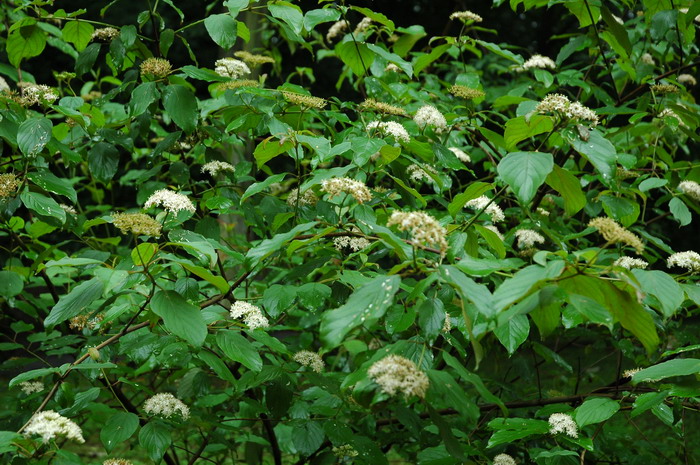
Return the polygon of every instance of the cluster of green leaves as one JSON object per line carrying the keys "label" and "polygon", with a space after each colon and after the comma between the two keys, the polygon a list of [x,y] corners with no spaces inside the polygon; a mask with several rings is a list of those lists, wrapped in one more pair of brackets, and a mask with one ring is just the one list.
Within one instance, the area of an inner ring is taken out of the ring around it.
{"label": "cluster of green leaves", "polygon": [[[0,198],[2,341],[3,406],[0,410],[0,459],[11,464],[96,464],[115,456],[137,463],[411,463],[434,465],[489,462],[501,452],[521,463],[560,464],[667,461],[689,463],[696,454],[700,361],[696,358],[700,293],[696,274],[665,263],[691,233],[700,195],[677,187],[681,181],[700,181],[700,165],[694,162],[700,119],[688,73],[698,72],[698,1],[513,0],[492,5],[528,14],[542,9],[576,26],[554,39],[560,47],[552,67],[529,67],[526,59],[539,51],[498,42],[498,23],[453,20],[449,36],[429,37],[422,25],[398,26],[384,14],[350,4],[322,2],[308,12],[288,1],[225,0],[203,7],[202,19],[186,19],[176,0],[154,1],[128,25],[103,22],[123,2],[113,1],[101,11],[55,9],[51,1],[29,0],[1,6],[6,62],[0,68],[11,89],[0,94],[1,171],[20,182]],[[190,44],[194,33],[206,34],[224,55],[236,49],[273,57],[276,63],[253,67],[254,82],[231,86]],[[388,395],[366,372],[390,353],[410,359],[431,381],[425,398]],[[22,434],[28,420],[39,410],[53,410],[81,425],[86,445]],[[394,211],[426,211],[445,228],[447,251],[386,224]],[[628,269],[615,262],[635,249],[606,239],[587,223],[598,216],[610,217],[642,239],[647,269]],[[52,70],[57,100],[28,104],[22,94],[51,52],[70,57],[73,68]],[[596,111],[598,125],[537,109],[550,93],[560,93]],[[159,237],[125,234],[115,227],[115,213],[144,211],[154,216],[164,229]],[[142,407],[146,399],[159,392],[171,392],[191,408],[190,418],[150,416]],[[301,104],[316,73],[337,68],[336,94],[315,106]],[[197,208],[172,212],[143,205],[160,188],[188,196]],[[368,185],[373,199],[359,202],[351,195],[328,195],[324,184],[343,176]],[[228,313],[236,300],[260,307],[270,326],[254,329]],[[577,438],[548,432],[551,413],[570,413],[580,430]],[[447,128],[424,126],[409,116],[431,104],[446,118]],[[153,56],[170,59],[176,66],[165,76],[143,75],[138,67]],[[317,352],[326,364],[320,373],[299,364],[293,355],[302,350]],[[401,123],[411,140],[367,128],[374,121]],[[527,229],[542,236],[536,248],[519,245],[516,232]],[[472,202],[483,196],[505,213],[503,222]],[[228,161],[230,168],[212,176],[201,169],[209,161]],[[400,107],[406,115],[393,116],[364,98]],[[93,39],[96,30],[109,26],[119,30],[112,39]],[[293,68],[284,61],[292,54],[308,59],[309,67]],[[342,246],[344,237],[367,240],[359,248]],[[471,88],[476,98],[461,98],[453,85]],[[26,395],[22,383],[39,381],[44,387]],[[346,23],[337,37],[326,36],[335,21]]]}

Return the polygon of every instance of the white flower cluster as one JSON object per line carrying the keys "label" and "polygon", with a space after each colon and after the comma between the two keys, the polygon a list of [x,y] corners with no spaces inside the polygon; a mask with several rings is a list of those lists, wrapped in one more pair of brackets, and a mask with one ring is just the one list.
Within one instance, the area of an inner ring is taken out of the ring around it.
{"label": "white flower cluster", "polygon": [[252,330],[259,328],[265,328],[269,327],[269,320],[264,316],[260,307],[254,305],[244,301],[239,300],[232,305],[230,311],[230,316],[235,319],[243,318],[243,322]]}
{"label": "white flower cluster", "polygon": [[187,210],[194,213],[197,210],[191,200],[186,196],[167,189],[161,189],[154,192],[147,200],[144,205],[144,208],[148,209],[154,206],[162,206],[163,209],[170,212],[175,213],[182,210]]}
{"label": "white flower cluster", "polygon": [[447,252],[448,246],[446,238],[447,232],[445,228],[434,218],[426,213],[417,211],[411,212],[394,211],[388,221],[386,226],[391,226],[396,225],[400,231],[410,231],[414,240],[418,242],[436,245],[440,250],[443,255]]}
{"label": "white flower cluster", "polygon": [[330,42],[339,36],[344,33],[347,28],[347,21],[341,20],[334,23],[329,29],[326,35],[326,42]]}
{"label": "white flower cluster", "polygon": [[201,171],[203,173],[207,173],[212,176],[216,176],[219,172],[224,171],[233,171],[235,170],[234,166],[229,163],[220,161],[211,161],[202,166]]}
{"label": "white flower cluster", "polygon": [[65,204],[62,203],[58,205],[67,213],[71,214],[72,215],[77,215],[78,213],[76,209],[72,206]]}
{"label": "white flower cluster", "polygon": [[650,53],[645,53],[639,58],[642,63],[654,66],[655,65],[655,61],[653,57]]}
{"label": "white flower cluster", "polygon": [[36,392],[40,392],[44,390],[44,384],[40,381],[26,381],[19,384],[21,390],[27,395],[29,395]]}
{"label": "white flower cluster", "polygon": [[304,366],[311,368],[314,372],[319,373],[323,371],[325,364],[321,357],[318,353],[307,350],[303,350],[295,353],[293,357],[294,361]]}
{"label": "white flower cluster", "polygon": [[103,465],[134,465],[129,460],[123,459],[108,459],[103,462]]}
{"label": "white flower cluster", "polygon": [[634,268],[642,269],[646,269],[648,267],[649,263],[644,260],[636,258],[626,256],[622,256],[613,262],[613,266],[618,266],[630,270]]}
{"label": "white flower cluster", "polygon": [[288,205],[292,207],[296,207],[297,203],[300,205],[314,205],[318,202],[318,198],[314,192],[310,189],[303,192],[300,197],[298,188],[295,188],[289,191],[286,201]]}
{"label": "white flower cluster", "polygon": [[516,462],[513,458],[513,457],[507,454],[498,454],[498,455],[494,457],[493,464],[494,465],[516,465]]}
{"label": "white flower cluster", "polygon": [[545,238],[542,235],[535,231],[530,229],[520,229],[515,232],[518,243],[518,247],[521,249],[528,249],[533,248],[536,243],[542,244],[545,242]]}
{"label": "white flower cluster", "polygon": [[145,401],[144,406],[144,411],[152,415],[160,415],[166,418],[169,418],[178,412],[185,420],[189,418],[190,412],[189,407],[173,395],[169,393],[158,393]]}
{"label": "white flower cluster", "polygon": [[368,17],[364,17],[356,27],[353,33],[353,35],[357,35],[362,33],[366,31],[370,26],[372,22],[372,19]]}
{"label": "white flower cluster", "polygon": [[539,54],[535,54],[523,63],[522,68],[524,70],[529,70],[533,68],[546,69],[556,69],[556,63],[550,58]]}
{"label": "white flower cluster", "polygon": [[22,90],[22,100],[25,105],[32,105],[40,103],[53,103],[59,97],[55,90],[48,86],[41,84],[23,83]]}
{"label": "white flower cluster", "polygon": [[449,150],[461,161],[466,164],[467,163],[471,162],[471,160],[470,156],[460,149],[455,147],[450,147]]}
{"label": "white flower cluster", "polygon": [[120,36],[120,31],[113,27],[106,27],[100,28],[94,30],[91,36],[91,40],[111,41],[116,38]]}
{"label": "white flower cluster", "polygon": [[400,392],[406,396],[410,396],[414,395],[423,399],[429,386],[429,380],[425,373],[419,370],[415,363],[404,357],[396,355],[389,355],[374,363],[368,370],[368,375],[381,387],[383,391],[392,396]]}
{"label": "white flower cluster", "polygon": [[47,410],[34,415],[24,429],[24,434],[28,436],[31,435],[40,435],[44,443],[54,439],[59,436],[62,436],[80,443],[84,443],[85,441],[82,435],[82,430],[76,423],[52,410]]}
{"label": "white flower cluster", "polygon": [[349,444],[345,444],[340,446],[332,448],[332,451],[335,456],[339,458],[351,457],[355,457],[360,454]]}
{"label": "white flower cluster", "polygon": [[633,375],[642,370],[642,368],[638,367],[637,368],[629,369],[625,370],[622,374],[623,377],[627,378],[631,378]]}
{"label": "white flower cluster", "polygon": [[232,58],[223,58],[215,61],[215,73],[221,76],[236,79],[251,73],[250,69],[245,62]]}
{"label": "white flower cluster", "polygon": [[678,186],[679,190],[680,190],[689,197],[690,197],[697,201],[700,201],[700,184],[694,181],[682,181]]}
{"label": "white flower cluster", "polygon": [[550,416],[548,420],[550,427],[550,434],[564,433],[571,437],[576,438],[578,437],[577,425],[570,415],[563,413],[555,413]]}
{"label": "white flower cluster", "polygon": [[437,133],[447,129],[447,122],[443,114],[435,107],[431,105],[425,105],[418,110],[414,116],[413,120],[418,126],[418,127],[422,129],[428,126],[434,127]]}
{"label": "white flower cluster", "polygon": [[431,167],[427,166],[424,168],[419,166],[415,164],[410,164],[407,169],[407,172],[410,178],[414,182],[423,182],[421,181],[429,182],[433,182],[433,178],[430,176],[429,172],[436,176],[437,172]]}
{"label": "white flower cluster", "polygon": [[694,86],[698,83],[697,82],[696,78],[689,74],[686,73],[678,75],[677,80],[678,83],[688,86]]}
{"label": "white flower cluster", "polygon": [[11,89],[6,80],[1,76],[0,77],[0,93],[8,91],[11,91]]}
{"label": "white flower cluster", "polygon": [[678,121],[678,125],[681,127],[686,127],[687,129],[687,126],[676,112],[669,108],[665,108],[660,112],[658,113],[657,117],[661,119],[666,117],[670,117],[674,118]]}
{"label": "white flower cluster", "polygon": [[377,129],[384,135],[392,136],[396,141],[401,142],[408,144],[410,141],[410,137],[408,133],[404,127],[399,123],[391,121],[386,122],[376,121],[368,123],[367,128],[368,130]]}
{"label": "white flower cluster", "polygon": [[464,205],[475,210],[481,210],[485,208],[485,212],[489,215],[494,223],[503,221],[505,220],[505,216],[502,210],[495,202],[491,202],[491,199],[485,196],[481,196],[471,200]]}
{"label": "white flower cluster", "polygon": [[697,252],[691,251],[685,251],[672,254],[667,260],[667,267],[671,268],[675,266],[678,267],[685,268],[692,273],[696,273],[700,272],[700,256]]}
{"label": "white flower cluster", "polygon": [[594,111],[578,102],[571,102],[564,94],[548,94],[536,107],[536,111],[542,114],[551,113],[555,113],[568,119],[579,121],[589,121],[592,127],[596,127],[599,121],[597,115]]}
{"label": "white flower cluster", "polygon": [[458,19],[466,22],[467,21],[482,22],[483,18],[479,15],[470,11],[466,10],[467,11],[460,11],[452,13],[449,18],[452,20]]}
{"label": "white flower cluster", "polygon": [[343,249],[348,248],[355,252],[363,249],[371,245],[371,242],[367,239],[363,237],[344,236],[340,236],[333,239],[335,248],[342,251]]}
{"label": "white flower cluster", "polygon": [[322,181],[321,188],[323,191],[329,194],[330,198],[332,198],[342,193],[350,194],[358,203],[363,203],[372,200],[372,195],[365,183],[345,177],[335,177]]}

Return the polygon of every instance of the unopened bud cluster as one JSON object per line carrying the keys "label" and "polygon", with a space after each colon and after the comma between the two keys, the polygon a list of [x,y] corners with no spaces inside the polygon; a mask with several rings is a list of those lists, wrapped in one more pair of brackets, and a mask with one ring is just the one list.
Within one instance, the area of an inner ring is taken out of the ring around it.
{"label": "unopened bud cluster", "polygon": [[620,225],[613,219],[606,217],[600,217],[592,219],[587,225],[596,229],[609,243],[621,243],[634,248],[637,254],[641,254],[644,249],[644,245],[639,237]]}
{"label": "unopened bud cluster", "polygon": [[369,369],[368,372],[369,377],[380,386],[383,391],[392,396],[400,393],[407,397],[412,396],[424,398],[429,386],[429,380],[426,374],[419,370],[415,363],[404,357],[397,355],[389,355],[374,363]]}

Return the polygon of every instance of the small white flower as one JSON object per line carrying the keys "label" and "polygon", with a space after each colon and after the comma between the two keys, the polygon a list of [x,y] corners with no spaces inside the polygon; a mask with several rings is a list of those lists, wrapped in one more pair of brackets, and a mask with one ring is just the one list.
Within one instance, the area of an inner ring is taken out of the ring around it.
{"label": "small white flower", "polygon": [[698,83],[695,77],[689,74],[680,74],[677,78],[677,82],[686,86],[694,86]]}
{"label": "small white flower", "polygon": [[685,268],[693,273],[697,273],[700,272],[700,256],[697,252],[691,251],[685,251],[672,254],[667,260],[667,267],[671,268],[674,267],[678,267]]}
{"label": "small white flower", "polygon": [[367,127],[368,130],[376,129],[386,136],[391,136],[399,142],[402,142],[406,144],[410,143],[410,136],[405,128],[399,123],[391,121],[386,122],[374,121],[368,124]]}
{"label": "small white flower", "polygon": [[542,55],[536,54],[523,63],[522,67],[525,71],[533,68],[546,69],[556,69],[556,63],[550,58]]}
{"label": "small white flower", "polygon": [[324,192],[328,193],[330,198],[332,198],[342,193],[349,194],[359,203],[363,203],[372,200],[372,194],[364,182],[345,177],[335,177],[322,181],[321,188]]}
{"label": "small white flower", "polygon": [[345,20],[341,20],[334,23],[329,29],[326,35],[326,42],[330,42],[339,36],[344,33],[347,28],[347,23]]}
{"label": "small white flower", "polygon": [[449,18],[452,20],[457,19],[461,20],[465,22],[470,21],[478,22],[482,22],[483,18],[479,15],[470,11],[466,10],[467,11],[460,11],[452,13]]}
{"label": "small white flower", "polygon": [[446,239],[447,231],[435,218],[426,213],[418,211],[412,212],[394,211],[388,221],[387,226],[391,226],[396,225],[400,231],[410,231],[413,238],[416,242],[436,245],[444,256],[448,248],[448,244]]}
{"label": "small white flower", "polygon": [[0,93],[7,91],[10,91],[11,89],[6,80],[1,76],[0,77]]}
{"label": "small white flower", "polygon": [[680,190],[689,197],[697,201],[700,201],[700,184],[694,181],[683,181],[678,185],[678,189]]}
{"label": "small white flower", "polygon": [[494,465],[516,465],[516,462],[513,458],[513,457],[507,454],[498,454],[498,455],[494,457],[493,464]]}
{"label": "small white flower", "polygon": [[367,239],[363,237],[344,236],[341,236],[334,238],[334,244],[335,248],[341,251],[346,248],[350,249],[354,252],[361,250],[371,245],[371,242]]}
{"label": "small white flower", "polygon": [[310,189],[303,192],[300,197],[298,188],[295,188],[289,191],[286,201],[288,205],[292,207],[296,207],[297,203],[300,205],[314,205],[318,202],[318,198],[314,192]]}
{"label": "small white flower", "polygon": [[400,392],[407,396],[415,395],[423,399],[429,386],[429,380],[425,373],[419,370],[415,363],[404,357],[396,355],[389,355],[374,363],[370,368],[367,373],[382,389],[386,393],[393,396]]}
{"label": "small white flower", "polygon": [[518,243],[518,247],[521,249],[529,249],[533,247],[537,243],[542,244],[545,242],[545,238],[540,234],[533,230],[529,229],[518,229],[515,233]]}
{"label": "small white flower", "polygon": [[505,220],[505,216],[502,210],[495,202],[491,202],[491,199],[485,196],[481,196],[471,200],[466,203],[465,206],[473,209],[478,211],[485,208],[485,213],[490,214],[491,219],[494,223],[503,221]]}
{"label": "small white flower", "polygon": [[224,77],[229,77],[233,79],[237,79],[243,76],[252,73],[245,62],[232,58],[223,58],[215,61],[215,73]]}
{"label": "small white flower", "polygon": [[233,171],[235,170],[234,166],[229,163],[220,161],[211,161],[202,166],[201,171],[203,173],[207,173],[212,176],[216,176],[219,172],[224,171]]}
{"label": "small white flower", "polygon": [[613,266],[618,266],[630,270],[634,268],[642,269],[646,269],[648,267],[649,263],[641,259],[623,256],[614,261]]}
{"label": "small white flower", "polygon": [[36,392],[40,392],[44,390],[44,384],[40,381],[36,381],[34,382],[30,381],[26,381],[19,384],[21,390],[27,395],[29,395]]}
{"label": "small white flower", "polygon": [[24,430],[25,436],[34,435],[40,435],[44,443],[54,439],[59,436],[62,436],[80,443],[84,443],[85,441],[82,435],[82,430],[76,423],[52,410],[47,410],[34,415]]}
{"label": "small white flower", "polygon": [[302,350],[294,354],[293,359],[298,363],[304,366],[309,367],[315,372],[319,373],[323,371],[325,365],[321,357],[318,353],[306,350]]}
{"label": "small white flower", "polygon": [[455,147],[450,147],[449,150],[461,161],[466,164],[471,162],[471,160],[470,156],[460,149]]}
{"label": "small white flower", "polygon": [[158,393],[145,401],[144,406],[144,411],[152,415],[160,415],[166,418],[170,418],[178,412],[184,420],[189,419],[190,411],[187,405],[170,393]]}
{"label": "small white flower", "polygon": [[650,53],[645,53],[640,57],[640,61],[645,64],[651,65],[655,65],[655,61],[653,57]]}
{"label": "small white flower", "polygon": [[413,120],[418,126],[418,127],[422,129],[428,126],[434,127],[437,132],[440,132],[447,129],[447,122],[443,114],[435,107],[431,105],[425,105],[418,110],[414,116]]}
{"label": "small white flower", "polygon": [[196,209],[194,205],[188,197],[182,194],[177,193],[167,189],[160,189],[153,193],[147,200],[143,207],[147,209],[154,206],[162,206],[163,209],[170,212],[175,213],[182,210],[187,210],[194,213]]}
{"label": "small white flower", "polygon": [[260,307],[254,305],[244,301],[239,300],[232,305],[230,311],[230,316],[235,319],[239,319],[242,318],[244,323],[252,330],[259,328],[265,328],[269,327],[269,320],[264,316]]}
{"label": "small white flower", "polygon": [[372,22],[372,19],[368,17],[364,17],[356,27],[353,33],[353,35],[357,35],[362,33],[366,31],[370,26]]}
{"label": "small white flower", "polygon": [[424,168],[414,164],[408,166],[407,173],[413,182],[433,182],[433,178],[429,175],[431,174],[436,175],[437,173],[434,169],[428,166]]}
{"label": "small white flower", "polygon": [[555,413],[549,416],[548,421],[550,425],[550,434],[554,435],[560,433],[564,433],[573,438],[577,438],[578,434],[577,425],[570,415],[563,413]]}

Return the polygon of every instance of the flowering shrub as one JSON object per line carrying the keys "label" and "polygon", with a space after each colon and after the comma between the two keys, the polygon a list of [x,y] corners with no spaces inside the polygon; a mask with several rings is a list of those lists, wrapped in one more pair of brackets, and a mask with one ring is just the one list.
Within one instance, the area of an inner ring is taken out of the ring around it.
{"label": "flowering shrub", "polygon": [[[389,15],[345,1],[301,7],[289,1],[226,0],[200,9],[196,19],[180,10],[198,1],[131,2],[146,9],[125,24],[111,24],[111,14],[128,1],[67,11],[51,1],[2,1],[0,84],[0,203],[3,409],[0,418],[0,462],[11,464],[249,464],[416,463],[423,465],[479,464],[692,463],[698,452],[700,258],[695,217],[700,211],[697,84],[700,2],[496,0],[478,11],[444,11],[445,32],[431,37],[422,25],[398,24]],[[545,56],[530,43],[504,44],[497,34],[507,26],[493,19],[512,10],[527,24],[547,14],[566,28],[550,39],[559,52]],[[316,74],[332,75],[335,88],[315,84]],[[52,53],[64,69],[45,70]],[[191,45],[204,37],[212,54]]]}

